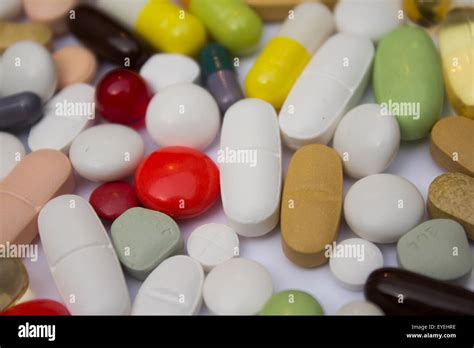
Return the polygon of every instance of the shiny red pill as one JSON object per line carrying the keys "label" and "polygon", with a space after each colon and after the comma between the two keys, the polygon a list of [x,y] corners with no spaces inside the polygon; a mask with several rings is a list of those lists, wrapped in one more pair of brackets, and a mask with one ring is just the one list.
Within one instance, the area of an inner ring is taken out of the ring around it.
{"label": "shiny red pill", "polygon": [[126,182],[122,182],[112,182],[103,184],[97,187],[92,193],[89,199],[89,201],[99,217],[103,219],[112,221],[114,220],[127,210],[134,207],[140,206],[140,203],[132,186]]}
{"label": "shiny red pill", "polygon": [[69,316],[70,314],[66,307],[62,304],[53,300],[43,299],[34,300],[18,304],[8,309],[2,313],[0,315],[7,316]]}
{"label": "shiny red pill", "polygon": [[220,195],[219,171],[214,162],[205,154],[191,148],[176,146],[163,148],[149,155],[141,164],[136,172],[135,183],[135,188],[138,198],[146,208],[157,210],[177,219],[192,218],[205,212],[213,205]]}
{"label": "shiny red pill", "polygon": [[96,106],[97,110],[104,118],[113,123],[128,124],[136,123],[144,119],[148,104],[153,95],[143,78],[135,72],[125,69],[115,69],[105,75],[98,84],[96,90]]}

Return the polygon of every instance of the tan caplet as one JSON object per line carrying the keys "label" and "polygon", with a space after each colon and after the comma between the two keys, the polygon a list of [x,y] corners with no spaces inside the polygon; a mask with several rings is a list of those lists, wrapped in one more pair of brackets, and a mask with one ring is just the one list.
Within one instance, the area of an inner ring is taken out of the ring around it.
{"label": "tan caplet", "polygon": [[469,239],[474,240],[474,178],[460,173],[447,173],[441,175],[434,179],[429,188],[428,197],[428,211],[432,218],[445,218],[455,220],[463,226]]}
{"label": "tan caplet", "polygon": [[300,148],[292,157],[285,181],[281,209],[281,234],[283,251],[289,260],[302,267],[316,267],[329,261],[325,255],[326,247],[336,239],[339,228],[342,208],[343,176],[342,164],[339,156],[334,150],[324,145],[312,144]]}
{"label": "tan caplet", "polygon": [[70,162],[66,155],[56,150],[45,149],[33,152],[26,156],[10,173],[0,184],[0,245],[8,242],[15,244],[27,244],[32,242],[38,233],[37,222],[37,216],[42,207],[51,199],[60,195],[72,193],[75,185],[72,167]]}
{"label": "tan caplet", "polygon": [[0,54],[2,52],[15,43],[21,41],[32,41],[40,44],[44,46],[48,49],[50,49],[53,36],[52,31],[46,25],[33,23],[20,23],[0,21]]}
{"label": "tan caplet", "polygon": [[246,0],[247,4],[254,9],[263,20],[267,22],[277,21],[281,21],[285,19],[289,16],[289,11],[301,3],[306,2],[319,2],[323,3],[332,9],[337,1],[335,0]]}
{"label": "tan caplet", "polygon": [[29,278],[22,260],[17,258],[12,258],[0,257],[0,313],[12,305],[22,297],[27,291],[29,284]]}
{"label": "tan caplet", "polygon": [[441,119],[436,123],[431,132],[430,143],[430,152],[435,162],[448,171],[459,172],[474,177],[474,121],[465,117],[453,116]]}

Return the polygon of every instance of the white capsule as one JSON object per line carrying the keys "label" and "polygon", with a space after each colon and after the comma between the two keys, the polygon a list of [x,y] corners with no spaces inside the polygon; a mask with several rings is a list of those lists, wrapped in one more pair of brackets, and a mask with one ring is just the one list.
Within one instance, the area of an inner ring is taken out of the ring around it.
{"label": "white capsule", "polygon": [[235,230],[239,235],[250,237],[258,237],[271,231],[277,224],[279,220],[279,213],[282,177],[282,160],[280,136],[276,112],[270,104],[258,99],[244,99],[231,106],[225,114],[221,137],[221,145],[218,156],[220,167],[221,194],[224,211],[227,217],[229,226]]}
{"label": "white capsule", "polygon": [[374,51],[374,47],[371,41],[367,39],[344,34],[336,34],[327,41],[312,58],[294,85],[285,102],[280,112],[279,121],[283,139],[289,148],[296,149],[304,145],[315,143],[327,144],[332,138],[337,125],[344,114],[351,108],[355,106],[362,96],[368,83]]}
{"label": "white capsule", "polygon": [[95,113],[95,90],[92,86],[80,83],[71,85],[63,89],[46,104],[43,118],[35,125],[31,129],[28,138],[28,145],[33,152],[39,149],[53,149],[61,151],[67,154],[71,144],[76,137],[83,131],[94,123]]}
{"label": "white capsule", "polygon": [[44,252],[56,285],[63,300],[72,315],[125,315],[130,314],[131,308],[129,295],[125,279],[116,254],[105,229],[95,212],[88,202],[78,195],[62,195],[51,200],[43,208],[38,217],[38,226]]}

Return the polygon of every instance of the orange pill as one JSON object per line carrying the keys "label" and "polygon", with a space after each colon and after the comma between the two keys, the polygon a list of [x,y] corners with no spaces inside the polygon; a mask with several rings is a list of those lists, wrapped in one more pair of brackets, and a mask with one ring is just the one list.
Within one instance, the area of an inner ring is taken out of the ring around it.
{"label": "orange pill", "polygon": [[75,185],[73,172],[71,164],[66,155],[59,151],[47,149],[31,152],[13,169],[7,177],[0,182],[0,245],[8,242],[12,244],[30,244],[38,234],[37,219],[38,213],[47,202],[57,196],[73,192]]}
{"label": "orange pill", "polygon": [[66,19],[69,15],[69,11],[78,4],[78,0],[23,0],[23,4],[24,10],[28,18],[33,22],[46,24],[50,27],[55,35],[61,35],[67,31],[67,24]]}
{"label": "orange pill", "polygon": [[97,69],[97,60],[93,53],[87,48],[79,46],[71,46],[60,49],[53,54],[53,58],[56,64],[58,75],[58,88],[61,89],[69,85],[77,83],[88,83],[92,81],[95,76]]}

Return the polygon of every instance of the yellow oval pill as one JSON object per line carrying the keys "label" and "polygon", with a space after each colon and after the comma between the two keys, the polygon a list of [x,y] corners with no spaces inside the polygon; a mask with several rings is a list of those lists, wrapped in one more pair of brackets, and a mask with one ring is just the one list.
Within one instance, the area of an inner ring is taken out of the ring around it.
{"label": "yellow oval pill", "polygon": [[313,144],[304,146],[296,152],[291,160],[284,186],[281,209],[281,233],[283,250],[288,259],[301,267],[314,267],[329,261],[325,254],[326,246],[331,244],[336,238],[338,233],[342,208],[343,174],[341,161],[337,153],[332,149],[324,145]]}

